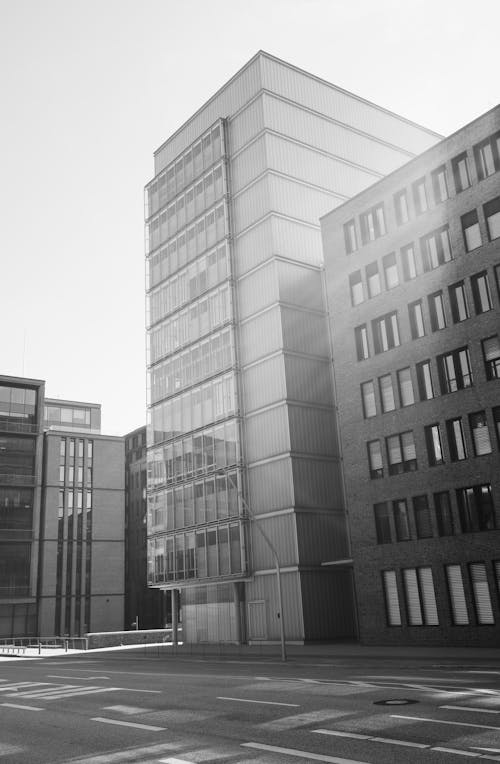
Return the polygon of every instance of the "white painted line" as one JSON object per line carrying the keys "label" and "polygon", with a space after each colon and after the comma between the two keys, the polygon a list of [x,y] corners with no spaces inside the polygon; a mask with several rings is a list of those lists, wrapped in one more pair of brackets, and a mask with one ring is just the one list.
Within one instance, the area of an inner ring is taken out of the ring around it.
{"label": "white painted line", "polygon": [[55,693],[65,692],[69,690],[77,690],[81,687],[77,685],[59,685],[51,684],[41,688],[39,687],[35,688],[25,689],[21,692],[9,693],[18,697],[47,697]]}
{"label": "white painted line", "polygon": [[169,752],[174,752],[182,746],[188,745],[187,740],[181,739],[174,742],[162,743],[140,747],[136,747],[111,753],[100,754],[88,757],[81,757],[71,760],[73,764],[124,764],[124,762],[135,762],[142,761],[144,757],[148,757],[147,761],[156,761],[158,756],[165,755]]}
{"label": "white painted line", "polygon": [[368,740],[376,742],[419,748],[430,748],[429,744],[418,743],[394,739],[372,736],[364,734],[352,733],[322,729],[313,730],[314,733],[343,737]]}
{"label": "white painted line", "polygon": [[87,681],[94,680],[109,680],[111,677],[103,676],[98,676],[84,677],[74,676],[54,675],[47,675],[47,678],[58,678]]}
{"label": "white painted line", "polygon": [[160,694],[163,692],[159,690],[142,689],[126,688],[114,688],[122,691],[131,692],[149,693],[152,694]]}
{"label": "white painted line", "polygon": [[370,736],[365,734],[346,732],[342,731],[321,729],[311,731],[314,733],[327,735],[334,736],[351,738],[356,739],[370,739]]}
{"label": "white painted line", "polygon": [[500,753],[500,749],[498,748],[481,747],[475,746],[470,746],[472,749],[477,750],[491,752],[496,753]]}
{"label": "white painted line", "polygon": [[237,698],[231,697],[217,696],[217,700],[222,700],[242,702],[249,703],[263,704],[280,706],[295,707],[300,707],[300,704],[289,703],[268,701],[247,699]]}
{"label": "white painted line", "polygon": [[117,705],[104,707],[103,706],[103,710],[108,710],[128,715],[136,714],[141,713],[145,713],[151,710],[151,709],[130,706],[124,705]]}
{"label": "white painted line", "polygon": [[462,750],[436,746],[431,748],[430,750],[440,752],[448,753],[456,755],[460,755],[468,757],[481,758],[481,755],[476,753],[471,752]]}
{"label": "white painted line", "polygon": [[24,705],[5,702],[6,703],[1,703],[0,705],[12,708],[22,709],[27,710],[36,711],[40,711],[44,710],[43,708],[35,707]]}
{"label": "white painted line", "polygon": [[123,721],[124,720],[117,720],[101,717],[94,717],[90,720],[114,725],[131,727],[153,731],[161,731],[167,728],[162,727],[143,724]]}
{"label": "white painted line", "polygon": [[310,761],[316,761],[325,762],[328,764],[369,764],[366,762],[356,760],[317,754],[307,751],[285,748],[250,742],[241,744],[243,747],[276,753],[280,753],[291,756],[300,757]]}
{"label": "white painted line", "polygon": [[284,717],[257,725],[262,729],[280,731],[290,729],[294,729],[301,726],[305,726],[309,724],[322,722],[344,716],[350,713],[348,710],[343,711],[334,709],[322,709],[316,711]]}
{"label": "white painted line", "polygon": [[29,689],[27,688],[42,687],[42,686],[49,687],[54,687],[54,683],[36,682],[19,682],[15,683],[11,683],[7,685],[1,685],[0,692],[6,692],[10,690],[16,690],[20,688]]}
{"label": "white painted line", "polygon": [[446,725],[459,726],[464,726],[476,728],[489,729],[496,730],[500,730],[500,727],[496,726],[477,724],[462,722],[449,721],[433,719],[429,718],[408,716],[398,715],[391,715],[392,718],[397,718],[410,720],[414,720],[420,722],[427,722]]}
{"label": "white painted line", "polygon": [[186,760],[184,759],[174,758],[170,757],[172,758],[165,759],[161,759],[158,761],[162,764],[196,764],[195,762]]}
{"label": "white painted line", "polygon": [[458,710],[472,712],[481,713],[500,714],[500,710],[487,709],[475,707],[462,706],[458,705],[444,705],[438,707],[440,708],[450,710]]}
{"label": "white painted line", "polygon": [[52,693],[46,696],[42,695],[38,696],[40,699],[51,700],[61,699],[75,697],[79,697],[91,694],[99,694],[105,692],[110,692],[119,688],[84,688],[77,690],[72,691],[68,690],[63,692],[57,693]]}

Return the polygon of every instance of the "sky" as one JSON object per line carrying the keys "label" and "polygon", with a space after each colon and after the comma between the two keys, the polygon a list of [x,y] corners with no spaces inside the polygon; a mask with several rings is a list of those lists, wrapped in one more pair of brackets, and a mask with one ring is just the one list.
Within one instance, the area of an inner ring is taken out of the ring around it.
{"label": "sky", "polygon": [[145,423],[144,234],[144,186],[153,176],[153,151],[260,49],[446,136],[498,104],[498,38],[500,3],[494,0],[263,0],[0,0],[0,373],[45,379],[47,396],[102,403],[102,432],[121,436]]}

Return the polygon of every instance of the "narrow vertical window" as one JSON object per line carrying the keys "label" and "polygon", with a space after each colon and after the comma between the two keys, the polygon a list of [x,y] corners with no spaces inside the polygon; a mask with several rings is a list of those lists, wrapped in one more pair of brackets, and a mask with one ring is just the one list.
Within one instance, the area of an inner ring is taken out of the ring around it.
{"label": "narrow vertical window", "polygon": [[454,284],[449,287],[449,294],[452,316],[454,323],[459,323],[469,318],[469,312],[464,284],[463,280]]}
{"label": "narrow vertical window", "polygon": [[401,615],[398,591],[397,587],[396,574],[394,570],[384,570],[382,574],[386,608],[387,622],[389,626],[401,626]]}
{"label": "narrow vertical window", "polygon": [[469,252],[479,247],[482,243],[477,212],[477,210],[473,210],[461,217],[462,228],[466,252]]}
{"label": "narrow vertical window", "polygon": [[383,462],[381,445],[379,439],[374,441],[368,442],[367,446],[368,452],[370,479],[378,479],[383,477]]}
{"label": "narrow vertical window", "polygon": [[471,184],[468,166],[467,154],[466,152],[456,157],[452,161],[452,167],[455,185],[457,194],[470,187]]}
{"label": "narrow vertical window", "polygon": [[469,571],[478,625],[495,624],[493,613],[489,588],[485,564],[481,562],[469,563]]}
{"label": "narrow vertical window", "polygon": [[492,302],[488,279],[487,272],[485,271],[471,276],[471,283],[473,298],[476,314],[481,314],[487,312],[492,309]]}
{"label": "narrow vertical window", "polygon": [[405,282],[414,279],[418,275],[417,267],[417,263],[415,249],[413,244],[409,244],[401,249],[401,257],[403,269],[403,275]]}
{"label": "narrow vertical window", "polygon": [[485,411],[479,411],[469,415],[469,422],[471,430],[475,456],[485,455],[492,452],[490,437]]}
{"label": "narrow vertical window", "polygon": [[428,500],[426,495],[413,497],[413,506],[417,538],[421,539],[425,538],[429,538],[433,536],[431,516]]}
{"label": "narrow vertical window", "polygon": [[369,264],[366,268],[366,277],[369,297],[372,298],[381,293],[381,281],[377,261]]}
{"label": "narrow vertical window", "polygon": [[400,226],[405,223],[409,220],[409,216],[408,203],[406,189],[403,189],[394,195],[394,204],[397,224]]}
{"label": "narrow vertical window", "polygon": [[428,206],[426,188],[425,182],[425,178],[421,178],[412,184],[414,203],[417,214],[421,214],[428,210]]}
{"label": "narrow vertical window", "polygon": [[483,208],[487,227],[489,241],[492,241],[500,237],[500,196],[486,203]]}
{"label": "narrow vertical window", "polygon": [[431,175],[433,188],[435,203],[437,204],[442,202],[449,198],[446,169],[444,165],[431,172]]}
{"label": "narrow vertical window", "polygon": [[418,387],[419,389],[419,396],[421,401],[433,399],[434,393],[431,370],[431,364],[429,360],[426,360],[416,365]]}
{"label": "narrow vertical window", "polygon": [[467,458],[467,453],[461,417],[458,417],[453,419],[447,420],[446,424],[448,439],[450,454],[451,461],[460,461]]}
{"label": "narrow vertical window", "polygon": [[425,329],[423,316],[422,303],[421,299],[414,302],[408,305],[410,327],[412,339],[416,339],[425,335]]}
{"label": "narrow vertical window", "polygon": [[356,306],[364,301],[364,292],[361,272],[359,270],[355,272],[350,274],[349,278],[351,301],[352,306]]}
{"label": "narrow vertical window", "polygon": [[411,539],[408,512],[406,501],[405,499],[393,502],[393,514],[397,541],[406,541]]}
{"label": "narrow vertical window", "polygon": [[380,394],[383,414],[396,408],[395,404],[394,389],[393,391],[392,376],[389,374],[379,378]]}
{"label": "narrow vertical window", "polygon": [[408,620],[409,624],[413,626],[419,626],[423,625],[423,617],[420,598],[417,575],[417,572],[415,568],[411,568],[402,570],[405,591]]}
{"label": "narrow vertical window", "polygon": [[347,255],[352,253],[358,249],[357,243],[355,221],[353,219],[344,225],[344,235],[346,251]]}
{"label": "narrow vertical window", "polygon": [[437,526],[439,535],[440,536],[454,535],[454,529],[452,509],[448,492],[445,492],[434,493],[434,502]]}
{"label": "narrow vertical window", "polygon": [[367,328],[365,324],[355,328],[355,341],[358,361],[367,359],[370,355],[368,340]]}
{"label": "narrow vertical window", "polygon": [[440,428],[438,424],[435,424],[425,427],[425,436],[428,455],[429,465],[434,466],[439,465],[444,463],[443,453],[442,448]]}
{"label": "narrow vertical window", "polygon": [[374,514],[377,539],[377,543],[381,544],[384,543],[392,543],[392,535],[388,503],[386,501],[378,504],[374,505]]}
{"label": "narrow vertical window", "polygon": [[399,370],[397,373],[400,404],[403,407],[411,405],[415,402],[413,386],[410,367]]}
{"label": "narrow vertical window", "polygon": [[386,289],[389,290],[399,285],[399,277],[395,253],[391,253],[383,258],[383,264],[385,283]]}
{"label": "narrow vertical window", "polygon": [[493,336],[485,339],[482,342],[483,356],[487,380],[500,379],[500,340],[498,335]]}
{"label": "narrow vertical window", "polygon": [[428,302],[432,331],[437,331],[446,328],[446,322],[444,308],[443,295],[441,291],[429,295]]}
{"label": "narrow vertical window", "polygon": [[361,384],[361,393],[364,416],[366,418],[372,417],[376,415],[376,408],[375,389],[373,381],[371,380]]}
{"label": "narrow vertical window", "polygon": [[446,573],[452,613],[452,618],[454,625],[468,625],[469,621],[461,568],[460,565],[447,565],[445,569]]}

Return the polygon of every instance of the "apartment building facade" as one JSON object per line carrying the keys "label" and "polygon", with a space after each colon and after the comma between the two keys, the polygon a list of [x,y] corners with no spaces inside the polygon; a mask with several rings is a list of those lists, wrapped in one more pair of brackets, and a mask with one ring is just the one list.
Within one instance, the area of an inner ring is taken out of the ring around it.
{"label": "apartment building facade", "polygon": [[321,219],[340,432],[353,555],[361,640],[384,643],[496,645],[500,635],[500,479],[498,470],[500,442],[500,107],[496,107]]}
{"label": "apartment building facade", "polygon": [[[323,565],[349,556],[333,397],[326,312],[322,283],[322,255],[319,217],[437,141],[439,136],[260,51],[155,152],[155,176],[146,187],[146,253],[148,352],[148,584],[170,592],[175,610],[179,592],[186,641],[254,641],[279,639],[281,616],[287,637],[299,641],[351,636],[355,630],[349,569]],[[279,613],[275,571],[276,559],[282,571],[283,613]]]}

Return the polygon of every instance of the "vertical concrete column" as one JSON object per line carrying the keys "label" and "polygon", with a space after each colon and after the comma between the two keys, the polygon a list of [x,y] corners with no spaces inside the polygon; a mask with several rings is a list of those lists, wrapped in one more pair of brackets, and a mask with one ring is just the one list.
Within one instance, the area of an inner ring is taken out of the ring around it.
{"label": "vertical concrete column", "polygon": [[242,645],[241,622],[241,603],[239,583],[235,582],[233,584],[234,611],[235,621],[235,637],[238,645]]}
{"label": "vertical concrete column", "polygon": [[178,593],[176,589],[171,589],[171,601],[172,623],[172,644],[177,646],[178,642]]}

